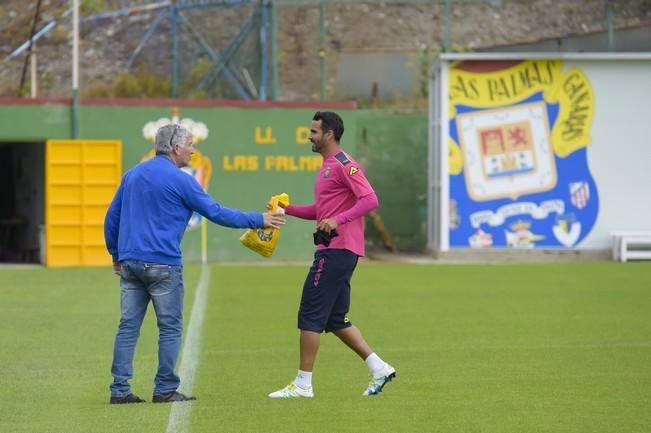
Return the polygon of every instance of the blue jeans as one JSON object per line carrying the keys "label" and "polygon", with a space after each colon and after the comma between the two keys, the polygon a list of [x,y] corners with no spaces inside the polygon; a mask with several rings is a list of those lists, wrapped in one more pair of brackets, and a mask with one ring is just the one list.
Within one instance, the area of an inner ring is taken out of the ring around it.
{"label": "blue jeans", "polygon": [[175,266],[146,263],[136,260],[126,260],[121,263],[120,279],[121,295],[120,303],[121,315],[119,326],[115,340],[112,367],[111,372],[115,380],[110,386],[111,396],[124,397],[132,391],[128,382],[133,375],[133,360],[136,343],[140,333],[140,329],[150,300],[153,304],[159,330],[158,355],[158,369],[155,379],[154,395],[175,391],[181,381],[174,371],[180,349],[182,333],[182,316],[184,292],[182,266]]}

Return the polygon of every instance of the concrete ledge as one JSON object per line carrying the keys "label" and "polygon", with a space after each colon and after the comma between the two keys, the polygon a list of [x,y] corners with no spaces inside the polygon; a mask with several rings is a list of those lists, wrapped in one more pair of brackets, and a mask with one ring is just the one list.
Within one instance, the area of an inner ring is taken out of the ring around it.
{"label": "concrete ledge", "polygon": [[390,262],[418,263],[427,264],[438,263],[442,264],[449,263],[542,263],[589,262],[611,261],[611,253],[610,249],[598,250],[583,250],[537,249],[533,250],[513,249],[476,250],[472,249],[457,249],[444,252],[414,253],[401,253],[395,254],[381,250],[372,249],[367,251],[368,259]]}
{"label": "concrete ledge", "polygon": [[440,252],[434,256],[441,260],[458,260],[493,263],[497,262],[508,263],[549,263],[572,262],[583,262],[606,261],[610,261],[610,250],[606,249],[602,250],[572,250],[550,249],[534,249],[530,250],[516,249],[482,250],[475,250],[469,249],[463,250],[459,249],[445,252]]}

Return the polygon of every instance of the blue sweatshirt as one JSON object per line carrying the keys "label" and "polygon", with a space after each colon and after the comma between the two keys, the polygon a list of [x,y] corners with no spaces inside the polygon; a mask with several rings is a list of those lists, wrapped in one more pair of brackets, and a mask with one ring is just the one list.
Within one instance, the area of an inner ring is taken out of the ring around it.
{"label": "blue sweatshirt", "polygon": [[191,215],[195,211],[218,225],[235,228],[255,228],[264,226],[262,213],[245,212],[225,207],[216,202],[205,192],[196,179],[179,169],[171,159],[164,155],[159,155],[134,167],[126,172],[105,216],[104,229],[106,246],[114,261],[121,261],[129,259],[172,265],[182,265],[180,244]]}

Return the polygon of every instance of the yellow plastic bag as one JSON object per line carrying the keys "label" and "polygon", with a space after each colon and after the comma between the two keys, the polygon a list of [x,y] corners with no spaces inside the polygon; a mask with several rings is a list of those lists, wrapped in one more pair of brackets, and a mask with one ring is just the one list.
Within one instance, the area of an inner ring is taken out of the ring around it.
{"label": "yellow plastic bag", "polygon": [[[265,257],[271,257],[275,250],[280,234],[280,230],[272,228],[258,228],[256,229],[248,229],[240,238],[241,243],[246,247]],[[271,197],[270,201],[271,207],[271,212],[279,212],[284,213],[283,207],[289,205],[289,196],[285,192]],[[283,204],[282,208],[279,204]]]}

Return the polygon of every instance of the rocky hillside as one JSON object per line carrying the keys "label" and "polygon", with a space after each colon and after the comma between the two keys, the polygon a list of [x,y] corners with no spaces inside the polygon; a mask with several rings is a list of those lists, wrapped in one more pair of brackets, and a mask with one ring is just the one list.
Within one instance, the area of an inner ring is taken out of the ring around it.
{"label": "rocky hillside", "polygon": [[[486,47],[606,30],[605,0],[453,0],[453,45],[455,49],[474,50]],[[329,71],[335,71],[338,53],[362,51],[369,52],[440,50],[443,38],[444,7],[440,2],[364,3],[357,1],[331,1],[326,8],[327,47],[326,56]],[[278,32],[279,72],[281,99],[317,99],[319,94],[319,8],[312,6],[284,6],[279,7]],[[80,54],[82,95],[84,89],[112,79],[117,73],[126,71],[125,64],[158,13],[153,11],[83,25]],[[42,0],[42,10],[38,25],[39,29],[52,19],[61,19],[61,25],[38,43],[39,96],[69,96],[71,79],[70,28],[68,18],[61,18],[70,4],[70,0]],[[221,52],[238,32],[252,9],[247,6],[185,11],[184,15],[191,27],[201,33],[214,51]],[[36,0],[0,0],[0,55],[2,59],[27,39],[30,31]],[[171,75],[171,36],[169,20],[164,19],[159,29],[149,41],[133,65],[144,63],[163,78]],[[614,26],[620,28],[651,22],[651,0],[613,0]],[[16,94],[25,56],[20,56],[12,60],[0,62],[0,93],[7,95]],[[195,62],[199,61],[198,45],[187,30],[182,32],[183,72],[189,74]],[[116,4],[108,0],[81,0],[88,7]],[[328,92],[333,95],[336,84],[334,74],[329,73]],[[243,55],[254,56],[253,49]]]}

